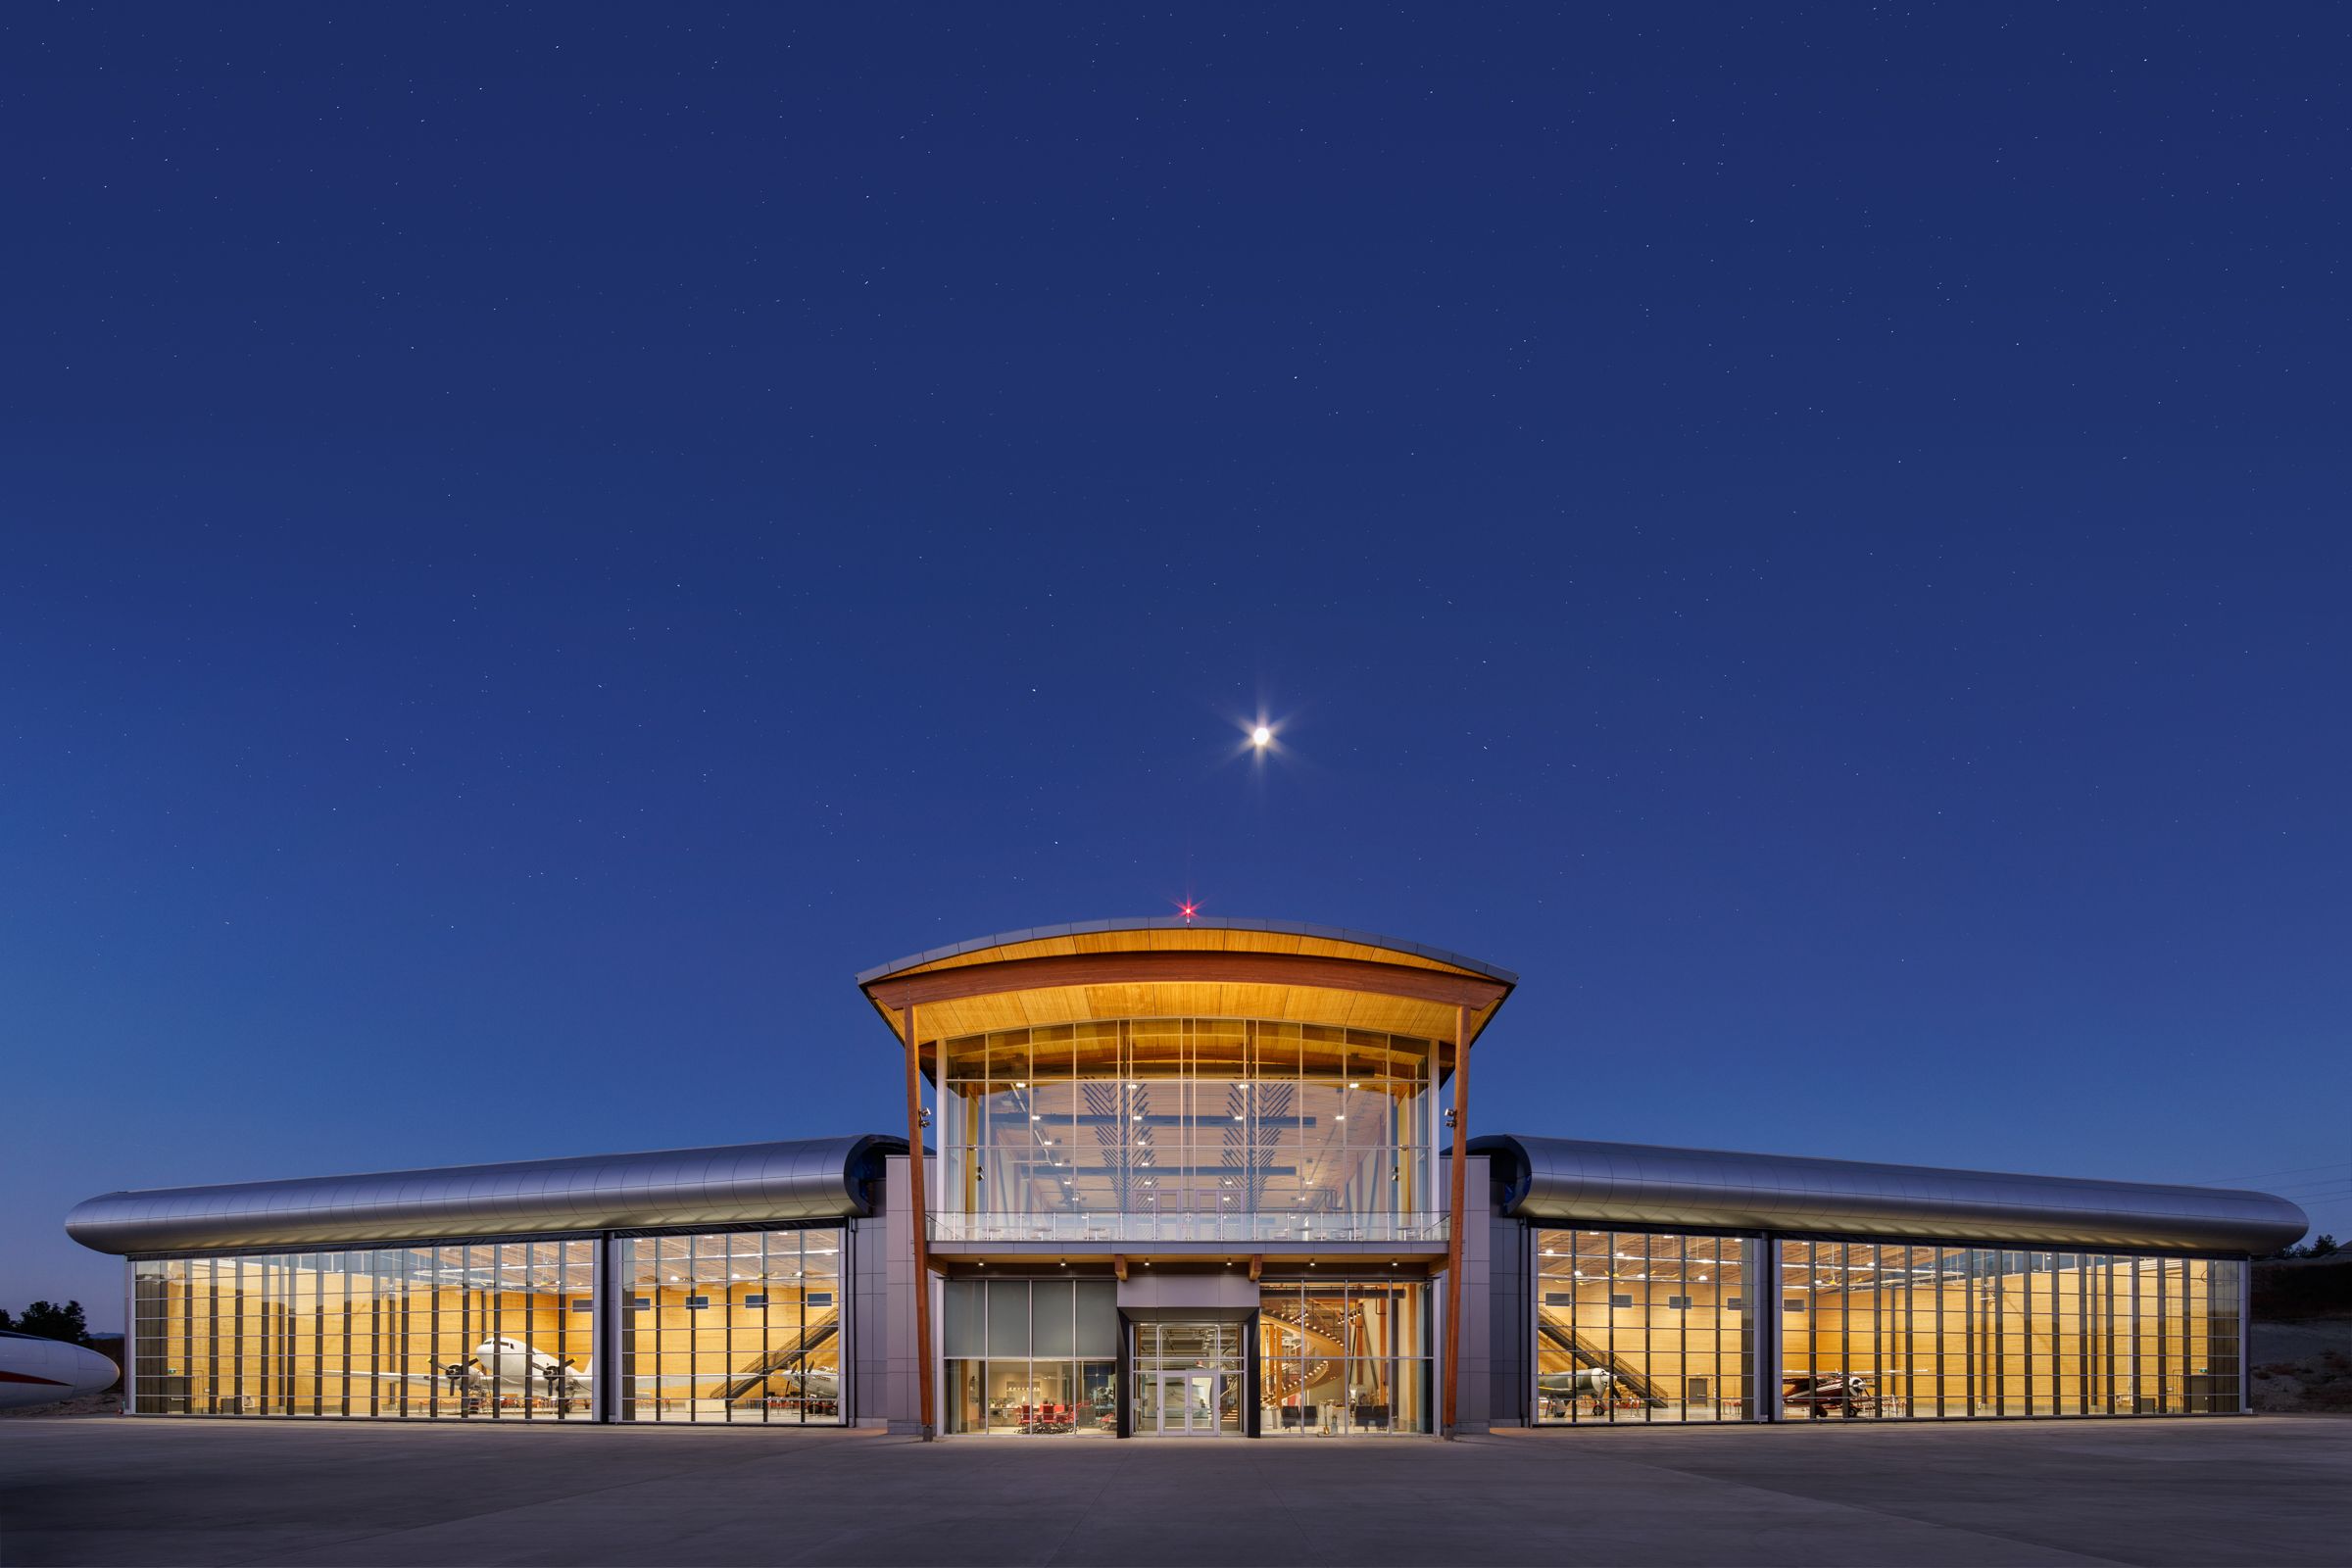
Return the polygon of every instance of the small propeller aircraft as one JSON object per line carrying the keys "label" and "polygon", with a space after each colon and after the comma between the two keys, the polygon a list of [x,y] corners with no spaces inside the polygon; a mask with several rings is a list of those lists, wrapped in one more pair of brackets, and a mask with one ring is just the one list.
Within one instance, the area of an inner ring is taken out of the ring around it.
{"label": "small propeller aircraft", "polygon": [[[546,1398],[564,1412],[586,1408],[592,1397],[595,1375],[591,1365],[581,1365],[538,1349],[521,1340],[501,1336],[476,1345],[469,1360],[443,1370],[451,1393],[470,1399],[498,1394]],[[828,1370],[776,1370],[713,1374],[668,1374],[639,1382],[724,1387],[731,1401],[759,1395],[821,1404],[839,1399],[839,1375]]]}
{"label": "small propeller aircraft", "polygon": [[1572,1371],[1539,1374],[1538,1393],[1544,1397],[1570,1400],[1582,1396],[1588,1396],[1604,1403],[1612,1396],[1617,1380],[1614,1373],[1601,1368],[1583,1368]]}
{"label": "small propeller aircraft", "polygon": [[1824,1419],[1836,1412],[1845,1418],[1879,1414],[1879,1402],[1864,1375],[1839,1372],[1804,1375],[1792,1374],[1784,1377],[1783,1407],[1805,1410],[1812,1419]]}

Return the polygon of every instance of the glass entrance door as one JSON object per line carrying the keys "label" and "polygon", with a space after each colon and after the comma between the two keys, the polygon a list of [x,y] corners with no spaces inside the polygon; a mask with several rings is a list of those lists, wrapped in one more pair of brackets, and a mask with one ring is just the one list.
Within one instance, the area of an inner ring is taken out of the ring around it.
{"label": "glass entrance door", "polygon": [[1143,1381],[1144,1396],[1137,1429],[1156,1436],[1216,1436],[1220,1430],[1219,1412],[1223,1404],[1223,1372],[1150,1373]]}
{"label": "glass entrance door", "polygon": [[1241,1399],[1246,1384],[1242,1349],[1248,1333],[1246,1324],[1211,1321],[1132,1324],[1134,1362],[1133,1424],[1129,1430],[1138,1436],[1239,1436],[1243,1430]]}

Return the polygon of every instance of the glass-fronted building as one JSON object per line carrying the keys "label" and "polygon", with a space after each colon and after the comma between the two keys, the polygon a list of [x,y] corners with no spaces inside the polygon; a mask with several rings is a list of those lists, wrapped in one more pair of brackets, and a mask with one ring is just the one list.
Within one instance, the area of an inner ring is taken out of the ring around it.
{"label": "glass-fronted building", "polygon": [[2244,1412],[2246,1260],[2300,1237],[2301,1210],[2270,1195],[1469,1133],[1468,1069],[1517,977],[1461,956],[1341,929],[1208,920],[1111,922],[1021,932],[924,953],[858,977],[894,1045],[878,1064],[905,1077],[908,1133],[104,1195],[68,1218],[77,1240],[126,1258],[130,1412],[157,1416],[878,1427],[954,1438],[1390,1438],[1496,1427],[2211,1415]]}
{"label": "glass-fronted building", "polygon": [[2269,1195],[1516,1137],[1475,1140],[1494,1182],[1499,1276],[1529,1280],[1523,1366],[1496,1363],[1495,1416],[1536,1425],[2226,1414],[2243,1413],[2246,1259],[2300,1235],[2302,1211]]}

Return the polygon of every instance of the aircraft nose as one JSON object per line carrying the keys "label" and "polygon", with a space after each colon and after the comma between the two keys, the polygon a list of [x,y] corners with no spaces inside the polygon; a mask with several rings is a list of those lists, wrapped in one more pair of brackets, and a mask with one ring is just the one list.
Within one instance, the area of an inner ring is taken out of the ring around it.
{"label": "aircraft nose", "polygon": [[119,1370],[112,1360],[99,1352],[79,1347],[69,1347],[74,1352],[70,1373],[70,1380],[75,1396],[96,1395],[114,1387],[120,1376]]}

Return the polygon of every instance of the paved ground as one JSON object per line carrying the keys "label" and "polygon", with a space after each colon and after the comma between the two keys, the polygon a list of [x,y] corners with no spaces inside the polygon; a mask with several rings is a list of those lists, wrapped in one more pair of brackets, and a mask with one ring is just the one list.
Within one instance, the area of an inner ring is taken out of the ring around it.
{"label": "paved ground", "polygon": [[1973,1428],[1797,1427],[1709,1432],[1590,1432],[1436,1441],[1141,1442],[983,1440],[930,1445],[836,1433],[550,1430],[134,1421],[114,1416],[0,1425],[0,1564],[1041,1563],[1206,1564],[1504,1563],[2342,1564],[2352,1560],[2352,1420],[2304,1416],[2136,1424],[2050,1423]]}

